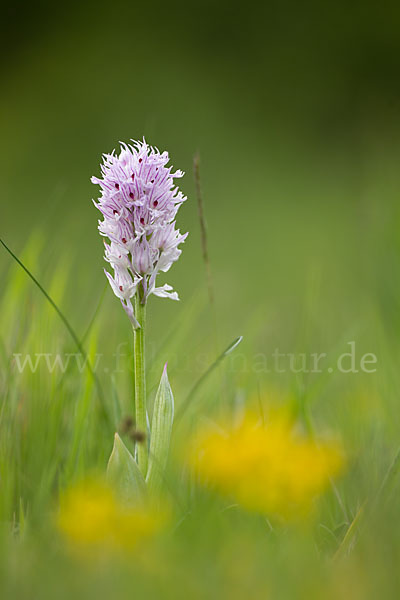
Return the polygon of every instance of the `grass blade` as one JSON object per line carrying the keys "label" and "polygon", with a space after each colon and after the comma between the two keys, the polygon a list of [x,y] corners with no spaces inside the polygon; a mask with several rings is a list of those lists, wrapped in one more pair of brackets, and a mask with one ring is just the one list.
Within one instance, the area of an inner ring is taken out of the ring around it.
{"label": "grass blade", "polygon": [[180,420],[200,388],[209,376],[224,359],[236,349],[243,339],[243,336],[239,336],[224,350],[208,368],[193,386],[185,400],[178,411],[175,421],[176,423]]}
{"label": "grass blade", "polygon": [[348,528],[344,537],[336,552],[333,557],[333,561],[336,561],[342,557],[347,555],[351,550],[355,542],[355,537],[359,524],[364,513],[365,502],[358,510],[353,520]]}
{"label": "grass blade", "polygon": [[206,270],[207,282],[210,305],[214,306],[214,298],[212,278],[207,239],[207,227],[206,223],[203,199],[200,182],[200,157],[198,153],[194,157],[193,165],[194,169],[194,176],[199,218],[201,234],[202,255]]}
{"label": "grass blade", "polygon": [[104,394],[100,382],[89,361],[87,354],[82,345],[77,335],[68,320],[55,302],[36,278],[23,263],[6,244],[0,237],[0,242],[6,250],[26,273],[39,289],[54,309],[66,328],[74,342],[77,348],[83,357],[87,368],[95,383],[100,401],[101,405],[101,413],[103,418],[108,422],[109,418],[107,413]]}

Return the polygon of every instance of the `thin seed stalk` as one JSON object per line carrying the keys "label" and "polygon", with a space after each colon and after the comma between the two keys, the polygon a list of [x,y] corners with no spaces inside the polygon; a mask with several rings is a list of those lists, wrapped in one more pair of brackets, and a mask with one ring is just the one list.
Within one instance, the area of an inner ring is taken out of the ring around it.
{"label": "thin seed stalk", "polygon": [[[138,293],[135,297],[135,316],[141,327],[134,330],[134,364],[135,386],[135,408],[136,426],[138,430],[147,434],[146,399],[145,362],[145,337],[146,305],[142,303]],[[137,443],[137,457],[138,465],[143,477],[146,477],[148,461],[147,442]]]}

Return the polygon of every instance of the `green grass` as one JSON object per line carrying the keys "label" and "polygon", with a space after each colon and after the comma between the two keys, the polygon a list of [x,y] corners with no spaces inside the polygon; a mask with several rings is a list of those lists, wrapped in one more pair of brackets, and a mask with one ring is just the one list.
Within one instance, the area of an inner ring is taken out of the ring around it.
{"label": "green grass", "polygon": [[[74,331],[76,339],[38,287],[3,248],[0,259],[3,285],[0,297],[0,521],[0,585],[2,598],[106,597],[243,598],[245,593],[255,598],[397,598],[399,591],[400,527],[396,455],[400,444],[399,377],[400,342],[400,287],[397,273],[400,260],[400,214],[397,200],[398,174],[388,157],[377,160],[363,179],[364,194],[353,193],[360,179],[349,166],[337,166],[339,177],[321,160],[314,163],[318,178],[307,162],[293,167],[291,182],[278,173],[266,184],[262,171],[252,165],[255,208],[242,210],[243,190],[230,183],[228,166],[221,164],[225,192],[205,157],[202,170],[215,303],[210,308],[192,182],[187,178],[189,201],[182,209],[179,225],[191,233],[181,258],[168,277],[183,299],[179,304],[152,298],[148,306],[147,385],[150,410],[165,361],[176,402],[174,446],[167,473],[169,496],[175,512],[172,526],[131,560],[109,559],[98,564],[79,563],[68,555],[52,524],[60,494],[72,483],[93,472],[104,473],[113,443],[113,435],[126,415],[133,415],[133,338],[129,322],[103,279],[100,241],[95,230],[95,210],[86,209],[87,189],[80,189],[62,224],[53,219],[25,239],[10,233],[4,239],[55,302]],[[310,432],[331,432],[341,438],[347,458],[347,471],[319,502],[313,522],[307,526],[286,525],[234,507],[203,487],[189,484],[180,460],[194,429],[203,419],[240,414],[251,401],[262,411],[272,402],[290,405]],[[362,355],[372,351],[378,358],[376,373],[281,373],[274,370],[271,356],[275,348],[285,353],[328,353],[327,366],[333,365],[354,339],[358,363]],[[36,371],[19,373],[14,355],[59,354],[77,353],[77,341],[82,344],[96,375],[72,356],[66,370],[49,370],[42,358]],[[244,341],[213,368],[220,354],[241,334]],[[80,201],[85,202],[78,222],[73,214]],[[17,219],[10,205],[7,219]],[[269,371],[262,369],[265,354]],[[127,435],[123,441],[133,450]]]}
{"label": "green grass", "polygon": [[[393,463],[400,440],[396,407],[399,376],[396,366],[398,347],[395,334],[387,330],[386,315],[398,305],[395,284],[385,280],[355,314],[355,298],[347,302],[349,290],[372,281],[371,272],[358,273],[354,282],[351,268],[341,272],[339,264],[331,279],[347,282],[326,302],[333,285],[318,267],[310,266],[304,288],[297,290],[297,305],[288,301],[291,311],[285,319],[285,307],[279,306],[278,274],[269,274],[274,287],[266,304],[258,304],[256,294],[244,303],[254,308],[219,320],[219,331],[215,332],[205,286],[200,275],[196,292],[174,308],[174,321],[156,318],[162,301],[149,303],[149,323],[154,315],[155,325],[149,327],[148,378],[149,398],[153,400],[163,362],[169,358],[171,383],[176,397],[178,419],[175,426],[175,444],[181,453],[198,419],[240,410],[257,394],[262,408],[272,401],[291,402],[303,421],[315,431],[331,430],[342,438],[348,459],[347,472],[319,504],[316,520],[309,526],[282,525],[231,506],[200,487],[189,487],[176,458],[170,461],[168,483],[177,523],[132,561],[109,558],[105,564],[81,564],[67,555],[52,523],[60,491],[86,474],[104,471],[113,444],[113,434],[124,416],[133,413],[132,342],[128,321],[109,291],[91,296],[89,305],[81,304],[74,268],[65,256],[47,272],[42,270],[45,240],[41,234],[31,237],[20,258],[39,279],[46,279],[45,288],[68,319],[68,327],[23,269],[7,256],[0,310],[1,328],[1,367],[0,460],[1,484],[0,507],[2,526],[0,562],[2,597],[125,597],[144,594],[150,597],[243,597],[244,590],[254,598],[353,598],[396,597],[398,586],[399,535],[397,463]],[[299,352],[326,351],[332,364],[350,340],[357,340],[357,353],[376,352],[379,360],[376,374],[323,374],[263,373],[254,368],[255,355],[262,351],[261,335],[268,339],[263,352],[271,353],[276,339],[285,351]],[[19,373],[13,354],[75,353],[81,338],[92,367],[71,360],[64,373],[55,368],[51,374],[43,361],[35,372]],[[244,333],[244,342],[201,379],[228,343],[224,321],[231,321],[231,338]],[[115,352],[121,342],[127,355],[116,361]],[[222,291],[215,311],[220,310],[229,293]],[[75,323],[76,339],[71,334],[69,320]],[[81,262],[79,279],[88,268]],[[101,353],[95,378],[92,371]],[[385,246],[387,241],[380,239],[377,247]],[[338,262],[344,248],[337,248]]]}

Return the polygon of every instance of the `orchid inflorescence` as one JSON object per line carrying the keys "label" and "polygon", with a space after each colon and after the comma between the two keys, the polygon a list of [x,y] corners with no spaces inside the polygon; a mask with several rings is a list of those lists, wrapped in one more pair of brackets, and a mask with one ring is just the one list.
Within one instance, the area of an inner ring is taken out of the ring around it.
{"label": "orchid inflorescence", "polygon": [[115,295],[119,298],[134,328],[139,327],[131,300],[138,293],[141,303],[145,304],[150,294],[178,300],[178,296],[168,284],[156,288],[156,278],[159,273],[168,271],[173,263],[178,260],[181,251],[178,247],[186,238],[188,234],[182,234],[175,227],[175,218],[179,208],[186,198],[174,183],[174,178],[180,178],[185,174],[179,170],[173,173],[172,168],[166,166],[169,161],[168,152],[160,153],[158,149],[149,146],[143,138],[143,142],[133,141],[133,145],[122,143],[119,155],[114,152],[103,155],[102,178],[92,177],[90,181],[101,186],[101,196],[95,205],[105,218],[99,224],[99,232],[110,240],[109,244],[105,243],[105,259],[112,267],[114,274],[105,271]]}

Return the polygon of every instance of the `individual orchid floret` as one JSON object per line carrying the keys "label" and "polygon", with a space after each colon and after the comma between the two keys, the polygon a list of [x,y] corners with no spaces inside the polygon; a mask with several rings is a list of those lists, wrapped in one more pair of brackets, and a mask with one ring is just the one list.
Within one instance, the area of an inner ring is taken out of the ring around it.
{"label": "individual orchid floret", "polygon": [[187,233],[182,235],[176,227],[176,215],[179,208],[186,198],[174,183],[174,179],[183,177],[183,171],[172,172],[172,167],[166,167],[170,157],[167,152],[160,153],[157,149],[149,146],[144,142],[133,141],[133,145],[121,143],[120,153],[103,154],[102,178],[92,177],[91,182],[100,185],[101,195],[95,205],[103,215],[103,220],[99,220],[99,232],[109,240],[110,244],[105,243],[105,259],[110,265],[114,272],[113,276],[105,271],[115,295],[120,299],[134,327],[138,326],[134,313],[131,299],[137,294],[141,303],[145,304],[150,294],[178,300],[178,296],[168,284],[156,288],[156,278],[159,272],[167,272],[173,263],[177,261],[181,253],[179,246],[186,239]]}

